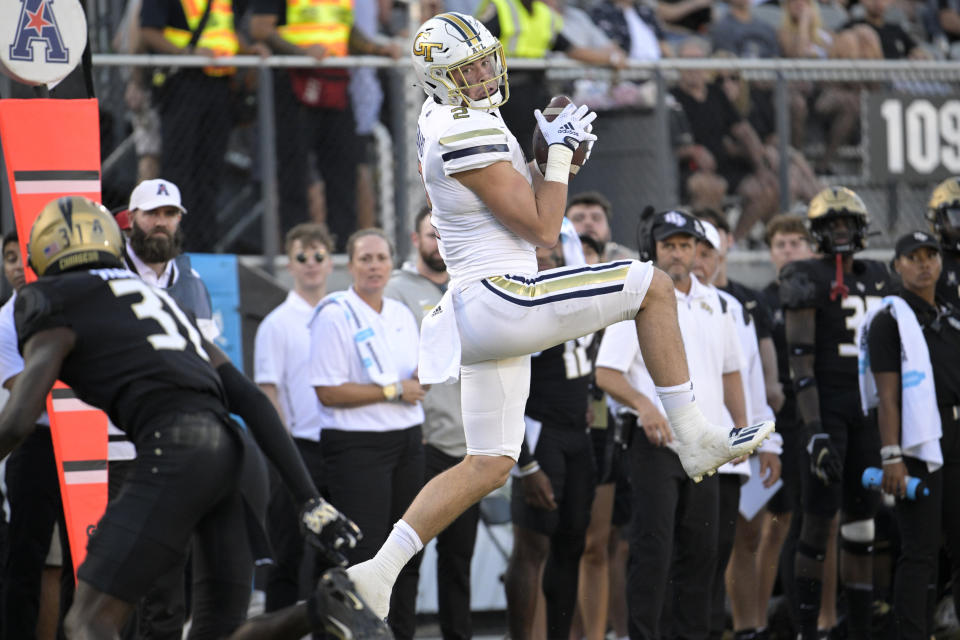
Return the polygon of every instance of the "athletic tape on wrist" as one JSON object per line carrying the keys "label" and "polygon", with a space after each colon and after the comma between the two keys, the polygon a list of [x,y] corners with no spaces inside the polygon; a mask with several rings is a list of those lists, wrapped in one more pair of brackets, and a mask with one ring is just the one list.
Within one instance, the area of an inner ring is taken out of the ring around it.
{"label": "athletic tape on wrist", "polygon": [[574,152],[568,147],[562,144],[554,144],[549,147],[544,179],[547,181],[557,182],[567,184],[569,179],[570,167]]}

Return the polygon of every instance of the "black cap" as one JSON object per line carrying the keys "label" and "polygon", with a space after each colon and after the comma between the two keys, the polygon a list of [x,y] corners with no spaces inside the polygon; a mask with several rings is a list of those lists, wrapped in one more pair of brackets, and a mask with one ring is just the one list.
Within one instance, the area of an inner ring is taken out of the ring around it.
{"label": "black cap", "polygon": [[674,235],[683,234],[689,235],[699,240],[704,240],[706,237],[701,222],[696,218],[685,212],[677,210],[673,210],[659,213],[654,216],[652,227],[652,234],[655,241],[662,241]]}
{"label": "black cap", "polygon": [[940,251],[939,243],[933,235],[924,231],[917,230],[908,233],[900,237],[897,241],[895,247],[895,259],[908,254],[919,248],[928,247]]}

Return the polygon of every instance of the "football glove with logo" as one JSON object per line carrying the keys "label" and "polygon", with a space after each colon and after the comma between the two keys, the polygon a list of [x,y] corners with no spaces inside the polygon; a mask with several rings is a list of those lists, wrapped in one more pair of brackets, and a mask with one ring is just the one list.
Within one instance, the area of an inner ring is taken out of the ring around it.
{"label": "football glove with logo", "polygon": [[548,145],[561,144],[575,152],[581,143],[588,143],[588,156],[593,142],[597,139],[596,135],[591,133],[592,129],[591,123],[597,118],[596,112],[589,112],[589,108],[585,105],[577,107],[571,103],[566,106],[554,120],[548,122],[540,109],[533,111],[541,132]]}
{"label": "football glove with logo", "polygon": [[315,547],[335,566],[345,566],[349,563],[340,549],[353,548],[362,537],[359,527],[323,498],[311,498],[301,510],[300,519],[301,532],[310,543]]}
{"label": "football glove with logo", "polygon": [[812,434],[806,447],[810,457],[811,472],[816,476],[826,485],[840,481],[842,477],[842,463],[838,452],[832,442],[828,433],[817,432]]}

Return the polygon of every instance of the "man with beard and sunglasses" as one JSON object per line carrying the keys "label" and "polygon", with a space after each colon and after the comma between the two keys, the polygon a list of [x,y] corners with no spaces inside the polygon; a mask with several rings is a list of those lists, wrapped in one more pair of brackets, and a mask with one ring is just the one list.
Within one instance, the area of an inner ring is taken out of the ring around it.
{"label": "man with beard and sunglasses", "polygon": [[[443,637],[471,638],[470,591],[470,571],[479,517],[479,504],[473,504],[437,537],[437,593],[440,624]],[[417,214],[411,238],[416,253],[415,260],[405,262],[400,269],[394,271],[385,290],[385,295],[400,300],[412,311],[418,323],[436,306],[447,289],[450,276],[439,251],[436,230],[433,226],[430,208],[425,207]],[[458,383],[432,386],[422,402],[425,415],[423,426],[425,458],[425,483],[458,463],[466,456],[466,444],[461,415],[460,387]]]}
{"label": "man with beard and sunglasses", "polygon": [[210,296],[198,273],[192,269],[189,257],[181,253],[184,235],[181,226],[182,217],[188,212],[182,204],[179,187],[169,181],[160,178],[142,181],[131,193],[128,210],[131,227],[126,246],[124,259],[127,267],[147,283],[167,291],[182,307],[195,315],[198,326],[206,339],[212,342],[221,334],[213,320]]}

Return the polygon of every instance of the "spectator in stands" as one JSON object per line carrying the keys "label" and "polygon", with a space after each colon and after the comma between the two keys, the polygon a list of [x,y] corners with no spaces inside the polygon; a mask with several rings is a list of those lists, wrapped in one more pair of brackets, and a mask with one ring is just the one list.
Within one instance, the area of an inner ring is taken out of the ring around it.
{"label": "spectator in stands", "polygon": [[670,127],[671,143],[678,166],[679,199],[693,209],[720,209],[724,207],[729,182],[717,173],[716,161],[712,153],[703,145],[695,142],[691,125],[681,105],[674,100],[668,105]]}
{"label": "spectator in stands", "polygon": [[[779,174],[779,152],[777,144],[776,125],[772,99],[772,92],[765,88],[747,83],[738,72],[731,70],[715,72],[714,80],[737,110],[754,128],[763,143],[766,157],[774,174]],[[788,146],[789,168],[790,202],[802,201],[807,202],[817,194],[823,187],[813,170],[798,149]],[[789,97],[791,104],[791,112],[798,118],[806,117],[794,109],[794,103],[798,100],[802,103],[804,98],[791,90]],[[732,57],[732,53],[725,51],[717,51],[713,57],[718,58]]]}
{"label": "spectator in stands", "polygon": [[[235,67],[188,67],[154,76],[154,85],[160,84],[158,104],[163,140],[160,171],[183,188],[194,212],[189,224],[190,249],[195,250],[211,249],[217,236],[217,200],[224,175],[226,150],[233,125],[231,117],[231,78],[236,72]],[[241,17],[232,0],[215,3],[206,13],[205,4],[172,2],[167,0],[142,0],[140,23],[143,42],[151,53],[176,55],[227,56],[242,53],[266,53],[262,47],[247,47],[234,26]],[[208,15],[205,28],[197,35],[194,30],[204,18],[204,13]]]}
{"label": "spectator in stands", "polygon": [[752,12],[753,0],[731,0],[727,14],[713,24],[708,33],[714,49],[731,51],[741,58],[779,58],[780,50],[776,33],[770,25],[753,17]]}
{"label": "spectator in stands", "polygon": [[613,261],[628,258],[633,258],[637,255],[630,249],[611,240],[610,220],[612,216],[612,206],[610,202],[602,193],[595,191],[579,192],[569,198],[566,212],[566,216],[572,223],[578,235],[588,235],[600,245],[603,261]]}
{"label": "spectator in stands", "polygon": [[[426,392],[417,379],[419,325],[410,310],[400,301],[383,296],[392,269],[393,249],[385,233],[377,228],[356,231],[347,241],[348,268],[354,282],[347,291],[330,294],[318,305],[311,327],[310,381],[321,403],[331,411],[330,428],[324,427],[322,455],[329,496],[363,530],[363,539],[347,555],[352,565],[370,558],[384,542],[393,526],[407,526],[399,519],[424,483],[424,458],[422,428],[424,415],[421,403]],[[412,561],[404,566],[394,588],[388,621],[397,638],[413,638],[415,628],[414,608],[418,584],[419,561]]]}
{"label": "spectator in stands", "polygon": [[842,32],[860,25],[866,25],[873,29],[878,36],[883,53],[883,57],[887,59],[930,59],[930,54],[909,35],[899,23],[887,21],[887,10],[894,0],[861,0],[860,4],[864,9],[864,18],[851,20],[841,27]]}
{"label": "spectator in stands", "polygon": [[656,2],[656,8],[657,16],[662,23],[670,38],[670,33],[682,36],[697,34],[705,35],[712,21],[712,0],[667,0]]}
{"label": "spectator in stands", "polygon": [[[481,508],[478,503],[470,507],[437,536],[437,562],[436,572],[438,611],[441,633],[444,638],[466,640],[472,636],[471,608],[471,564]],[[430,209],[424,208],[418,213],[411,237],[416,256],[414,261],[405,262],[400,270],[395,270],[385,291],[386,296],[396,298],[405,304],[414,315],[419,325],[428,312],[438,303],[446,290],[450,277],[438,248],[436,230],[432,227]],[[460,462],[466,454],[466,444],[461,411],[459,382],[432,386],[423,399],[425,419],[423,424],[426,482]]]}
{"label": "spectator in stands", "polygon": [[662,57],[671,55],[671,51],[664,39],[664,34],[654,9],[647,5],[633,0],[600,0],[590,9],[590,15],[593,20],[632,60],[656,60]]}
{"label": "spectator in stands", "polygon": [[[694,142],[703,145],[715,158],[718,173],[727,181],[727,194],[737,194],[742,200],[742,212],[734,230],[734,236],[737,241],[742,240],[756,223],[765,220],[775,212],[778,205],[779,185],[763,146],[752,125],[740,115],[720,88],[708,83],[708,73],[701,70],[691,69],[681,72],[679,81],[673,92],[692,128]],[[700,39],[690,38],[680,45],[679,55],[685,58],[704,58],[708,52]]]}
{"label": "spectator in stands", "polygon": [[[588,396],[592,365],[586,351],[594,338],[592,334],[550,348],[532,357],[530,391],[525,410],[526,437],[517,463],[511,509],[514,532],[514,545],[505,579],[510,637],[520,640],[533,637],[536,601],[542,585],[546,610],[546,638],[568,638],[576,604],[579,567],[596,484],[592,441],[587,431]],[[566,266],[562,244],[558,243],[555,247],[536,249],[540,272]]]}
{"label": "spectator in stands", "polygon": [[[320,403],[304,372],[309,369],[310,337],[308,326],[316,306],[325,295],[327,279],[332,270],[332,242],[325,228],[317,223],[301,223],[286,234],[285,245],[289,271],[293,279],[293,287],[285,301],[267,315],[257,329],[254,347],[254,380],[273,404],[291,436],[316,486],[322,490],[324,485],[320,440],[322,428],[329,425],[329,413]],[[270,568],[266,589],[266,611],[273,612],[296,603],[320,575],[314,567],[308,585],[300,585],[301,564],[305,560],[304,542],[298,531],[299,510],[279,476],[271,470],[271,495],[268,509],[267,530],[274,553],[274,563]]]}
{"label": "spectator in stands", "polygon": [[951,45],[951,57],[956,57],[953,53],[953,49],[952,45],[960,41],[960,4],[955,0],[937,0],[938,16],[939,26]]}
{"label": "spectator in stands", "polygon": [[777,32],[778,40],[784,57],[793,58],[814,58],[825,59],[828,55],[833,42],[833,34],[823,27],[818,4],[815,0],[787,0],[785,9],[782,13],[782,20]]}
{"label": "spectator in stands", "polygon": [[[349,95],[349,71],[345,69],[307,69],[277,70],[274,84],[277,148],[277,172],[279,181],[281,224],[285,232],[307,216],[307,198],[308,152],[312,152],[324,184],[326,223],[334,237],[339,250],[343,250],[345,240],[356,227],[357,166],[362,160],[362,146]],[[284,0],[255,0],[252,4],[251,35],[277,55],[306,55],[318,60],[351,54],[398,57],[401,51],[395,44],[377,44],[354,23],[353,2],[338,3],[328,11],[315,12],[310,6]]]}
{"label": "spectator in stands", "polygon": [[[574,43],[561,33],[563,21],[559,13],[541,0],[483,0],[476,13],[490,33],[501,41],[506,57],[542,59],[550,52],[563,53],[571,58],[591,65],[621,68],[627,63],[625,53],[618,49],[584,47]],[[532,159],[532,139],[536,121],[531,115],[535,109],[543,109],[550,99],[543,71],[515,71],[510,71],[509,98],[500,108],[501,115],[519,142],[528,160]]]}

